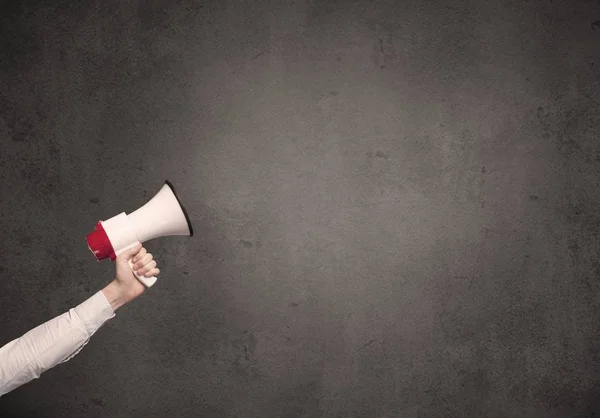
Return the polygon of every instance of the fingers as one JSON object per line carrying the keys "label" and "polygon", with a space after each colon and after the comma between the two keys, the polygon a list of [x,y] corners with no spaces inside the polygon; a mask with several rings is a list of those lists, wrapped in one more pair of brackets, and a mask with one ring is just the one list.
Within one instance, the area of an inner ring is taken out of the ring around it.
{"label": "fingers", "polygon": [[141,247],[141,248],[137,254],[131,259],[132,263],[135,263],[140,260],[147,254],[147,250],[143,247]]}
{"label": "fingers", "polygon": [[158,268],[155,268],[144,274],[142,274],[146,277],[155,277],[159,275],[160,271]]}
{"label": "fingers", "polygon": [[148,273],[152,270],[156,268],[156,261],[153,260],[151,261],[136,271],[138,275],[144,275]]}
{"label": "fingers", "polygon": [[136,261],[135,262],[131,261],[135,264],[133,266],[134,270],[136,270],[146,265],[152,261],[153,257],[151,253],[147,253],[142,256],[137,256],[135,257]]}
{"label": "fingers", "polygon": [[145,275],[143,276],[150,277],[155,276],[159,274],[160,270],[156,268],[157,264],[153,257],[151,253],[146,253],[141,257],[141,252],[135,257],[136,261],[133,266],[133,270],[135,271],[138,276]]}

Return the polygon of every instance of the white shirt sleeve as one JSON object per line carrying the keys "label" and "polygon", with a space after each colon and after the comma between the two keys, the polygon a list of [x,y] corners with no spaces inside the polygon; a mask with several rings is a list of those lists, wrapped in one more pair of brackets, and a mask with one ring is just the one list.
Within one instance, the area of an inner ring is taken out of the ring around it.
{"label": "white shirt sleeve", "polygon": [[28,382],[33,379],[37,379],[45,371],[74,357],[88,342],[91,336],[106,322],[115,316],[113,309],[101,290],[76,307],[40,325],[0,348],[0,396],[5,394]]}

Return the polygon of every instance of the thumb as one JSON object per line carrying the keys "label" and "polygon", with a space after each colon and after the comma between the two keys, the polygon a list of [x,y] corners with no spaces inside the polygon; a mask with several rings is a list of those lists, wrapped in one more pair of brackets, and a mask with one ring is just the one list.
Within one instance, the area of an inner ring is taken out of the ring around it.
{"label": "thumb", "polygon": [[123,258],[124,260],[128,260],[130,259],[139,252],[142,247],[142,244],[138,242],[134,247],[128,249],[122,253],[119,257],[119,258]]}

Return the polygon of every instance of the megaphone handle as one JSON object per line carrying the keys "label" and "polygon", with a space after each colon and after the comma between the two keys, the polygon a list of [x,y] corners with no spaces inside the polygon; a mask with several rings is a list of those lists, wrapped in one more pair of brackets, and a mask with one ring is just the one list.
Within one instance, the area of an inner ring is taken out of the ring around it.
{"label": "megaphone handle", "polygon": [[[154,284],[157,280],[158,279],[154,276],[150,277],[140,276],[136,274],[133,268],[133,262],[129,258],[128,263],[128,264],[132,271],[135,277],[140,281],[148,288],[154,285]],[[133,243],[122,249],[118,251],[116,255],[118,256],[123,252],[130,248],[134,247],[140,243],[141,242],[137,241]]]}
{"label": "megaphone handle", "polygon": [[133,262],[129,258],[128,263],[129,267],[131,268],[133,273],[136,277],[139,280],[148,288],[152,286],[157,280],[158,279],[154,276],[149,277],[141,276],[137,275],[134,270],[133,267]]}

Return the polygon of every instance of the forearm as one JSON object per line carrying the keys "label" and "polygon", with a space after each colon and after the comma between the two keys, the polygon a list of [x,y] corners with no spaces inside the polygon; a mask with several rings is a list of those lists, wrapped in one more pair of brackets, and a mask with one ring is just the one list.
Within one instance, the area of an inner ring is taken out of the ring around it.
{"label": "forearm", "polygon": [[114,316],[114,311],[108,303],[107,297],[98,292],[76,307],[40,325],[0,348],[0,396],[39,376],[45,371],[72,358],[86,345],[92,335],[108,320]]}
{"label": "forearm", "polygon": [[137,279],[133,278],[130,280],[120,280],[116,278],[101,290],[102,291],[114,311],[115,311],[122,306],[132,301],[141,295],[144,290],[144,286]]}
{"label": "forearm", "polygon": [[129,301],[126,298],[126,293],[124,290],[122,285],[115,279],[105,287],[102,291],[110,304],[114,312]]}

